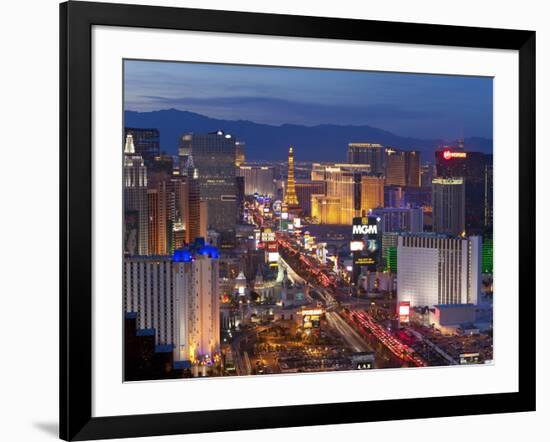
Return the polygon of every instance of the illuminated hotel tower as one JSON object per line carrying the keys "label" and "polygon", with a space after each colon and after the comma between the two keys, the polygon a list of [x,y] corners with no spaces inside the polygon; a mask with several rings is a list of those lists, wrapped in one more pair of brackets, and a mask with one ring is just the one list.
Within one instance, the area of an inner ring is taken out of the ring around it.
{"label": "illuminated hotel tower", "polygon": [[170,345],[173,349],[174,360],[206,361],[211,361],[220,350],[219,263],[219,251],[208,244],[192,250],[187,248],[176,250],[172,256],[136,256],[126,257],[124,261],[123,275],[124,311],[137,313],[137,327],[142,330],[149,330],[154,333],[156,345]]}
{"label": "illuminated hotel tower", "polygon": [[430,307],[439,304],[477,304],[481,288],[481,237],[473,236],[460,238],[431,232],[429,233],[403,233],[398,236],[397,251],[397,296],[398,302],[409,301],[411,306]]}
{"label": "illuminated hotel tower", "polygon": [[132,134],[127,134],[124,152],[124,194],[125,228],[124,237],[125,253],[132,255],[146,255],[149,253],[148,248],[148,214],[147,191],[147,171],[142,156],[136,153]]}
{"label": "illuminated hotel tower", "polygon": [[293,206],[295,207],[299,205],[299,202],[297,197],[295,187],[294,168],[294,164],[293,149],[290,145],[288,156],[288,171],[287,186],[285,190],[284,203],[291,207]]}

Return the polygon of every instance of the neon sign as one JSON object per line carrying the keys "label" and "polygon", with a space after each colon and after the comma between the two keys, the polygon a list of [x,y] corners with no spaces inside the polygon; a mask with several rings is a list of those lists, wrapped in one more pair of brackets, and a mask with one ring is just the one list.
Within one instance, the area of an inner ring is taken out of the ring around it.
{"label": "neon sign", "polygon": [[467,153],[465,152],[451,152],[450,150],[447,150],[443,151],[443,157],[445,160],[449,160],[453,158],[465,158],[467,157]]}

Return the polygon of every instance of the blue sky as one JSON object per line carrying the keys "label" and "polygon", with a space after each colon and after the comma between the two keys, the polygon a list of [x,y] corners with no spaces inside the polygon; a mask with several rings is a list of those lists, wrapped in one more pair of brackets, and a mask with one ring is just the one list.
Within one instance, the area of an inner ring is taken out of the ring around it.
{"label": "blue sky", "polygon": [[125,64],[125,110],[146,111],[174,108],[198,113],[214,118],[233,120],[245,120],[274,125],[287,124],[316,125],[321,124],[368,125],[387,130],[401,136],[453,139],[474,136],[492,138],[492,78],[437,75],[289,68],[127,60]]}

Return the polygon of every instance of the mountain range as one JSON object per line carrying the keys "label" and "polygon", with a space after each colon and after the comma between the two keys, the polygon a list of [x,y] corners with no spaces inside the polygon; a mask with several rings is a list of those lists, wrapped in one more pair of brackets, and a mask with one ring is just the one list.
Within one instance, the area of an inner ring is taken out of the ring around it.
{"label": "mountain range", "polygon": [[[348,142],[366,142],[377,143],[398,148],[420,150],[423,154],[423,158],[431,158],[435,148],[449,142],[449,140],[435,139],[422,139],[400,136],[385,130],[365,125],[339,125],[325,124],[314,126],[287,124],[277,126],[242,120],[237,121],[216,119],[196,113],[174,109],[145,112],[125,111],[125,127],[140,128],[155,128],[159,130],[161,150],[170,154],[177,154],[178,140],[181,135],[188,132],[205,133],[220,130],[233,135],[239,140],[246,143],[245,151],[247,160],[285,160],[290,145],[294,146],[296,161],[345,161]],[[477,137],[464,139],[466,150],[492,153],[492,139]]]}

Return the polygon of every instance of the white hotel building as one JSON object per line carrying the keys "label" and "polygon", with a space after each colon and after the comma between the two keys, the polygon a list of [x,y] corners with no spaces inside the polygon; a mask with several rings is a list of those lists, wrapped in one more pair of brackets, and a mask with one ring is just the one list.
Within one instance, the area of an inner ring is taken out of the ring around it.
{"label": "white hotel building", "polygon": [[156,345],[172,345],[174,349],[174,361],[187,360],[194,361],[212,357],[220,350],[220,325],[218,261],[205,255],[198,254],[192,258],[190,253],[187,260],[172,260],[172,256],[140,256],[124,258],[124,312],[137,312],[137,329],[154,329]]}
{"label": "white hotel building", "polygon": [[431,307],[438,304],[477,304],[480,291],[481,279],[481,237],[475,236],[465,238],[426,233],[411,233],[398,236],[397,257],[397,294],[398,302],[409,301],[412,306],[427,306]]}

